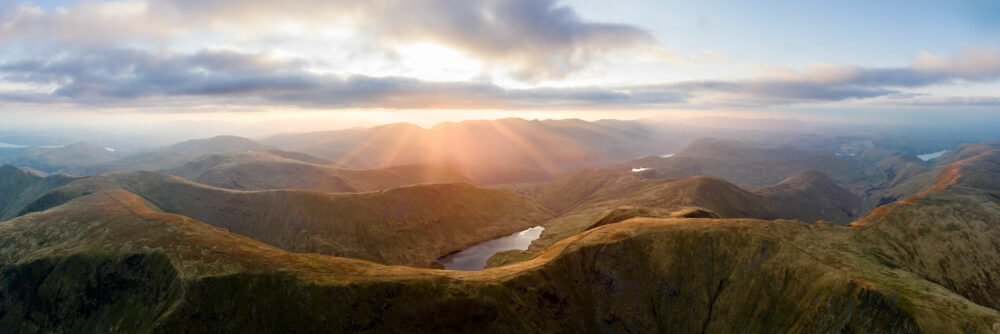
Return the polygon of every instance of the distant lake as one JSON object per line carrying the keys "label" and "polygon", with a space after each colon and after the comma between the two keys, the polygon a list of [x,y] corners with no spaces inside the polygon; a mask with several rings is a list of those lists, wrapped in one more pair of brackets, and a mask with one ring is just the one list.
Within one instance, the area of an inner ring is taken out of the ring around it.
{"label": "distant lake", "polygon": [[545,227],[537,226],[507,236],[483,242],[470,247],[455,253],[447,255],[437,260],[444,265],[445,269],[452,270],[459,270],[472,271],[484,269],[489,258],[499,252],[513,250],[527,250],[531,242],[539,238]]}
{"label": "distant lake", "polygon": [[23,148],[28,146],[12,144],[1,142],[0,143],[0,148]]}
{"label": "distant lake", "polygon": [[929,161],[940,157],[944,154],[950,151],[951,150],[941,150],[943,151],[939,151],[931,153],[919,155],[917,155],[918,158],[924,161]]}

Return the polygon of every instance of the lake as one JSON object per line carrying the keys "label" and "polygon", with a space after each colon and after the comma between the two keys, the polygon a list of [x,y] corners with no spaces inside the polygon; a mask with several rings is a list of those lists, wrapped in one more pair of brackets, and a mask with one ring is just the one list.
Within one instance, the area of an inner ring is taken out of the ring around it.
{"label": "lake", "polygon": [[481,270],[485,268],[488,258],[499,252],[513,250],[526,250],[531,242],[539,238],[545,227],[537,226],[507,236],[483,242],[472,246],[458,252],[447,255],[437,260],[444,265],[445,269],[452,270],[461,270],[470,271]]}
{"label": "lake", "polygon": [[943,151],[939,151],[931,153],[919,155],[917,155],[918,158],[924,161],[929,161],[940,157],[944,154],[950,151],[951,150],[941,150]]}

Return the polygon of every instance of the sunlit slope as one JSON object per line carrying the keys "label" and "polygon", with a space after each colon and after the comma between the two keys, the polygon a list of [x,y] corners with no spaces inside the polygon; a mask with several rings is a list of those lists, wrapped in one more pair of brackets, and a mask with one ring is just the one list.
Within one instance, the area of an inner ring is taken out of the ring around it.
{"label": "sunlit slope", "polygon": [[906,199],[883,206],[854,224],[860,231],[855,237],[859,243],[866,245],[865,252],[889,266],[904,268],[928,280],[946,287],[982,305],[1000,309],[1000,176],[1000,151],[986,151],[969,157],[946,164],[930,188]]}
{"label": "sunlit slope", "polygon": [[542,121],[509,118],[496,120],[482,120],[440,123],[428,129],[405,123],[392,124],[370,128],[274,136],[262,141],[288,150],[304,152],[330,159],[351,168],[373,168],[412,163],[429,163],[448,166],[480,183],[488,184],[541,181],[570,170],[586,167],[604,166],[651,154],[660,154],[664,143],[673,141],[641,121],[624,122],[618,121],[546,120]]}
{"label": "sunlit slope", "polygon": [[333,192],[362,192],[387,189],[409,185],[429,183],[472,182],[451,169],[429,165],[406,165],[372,169],[352,169],[323,165],[285,158],[270,151],[262,152],[244,152],[206,155],[193,160],[179,167],[163,171],[204,184],[223,188],[241,190],[297,189]]}
{"label": "sunlit slope", "polygon": [[104,174],[75,181],[41,198],[31,209],[38,210],[57,205],[66,200],[105,189],[122,189],[141,196],[157,209],[190,217],[261,241],[290,251],[319,253],[357,258],[389,264],[402,264],[414,266],[432,266],[438,256],[487,240],[539,225],[551,217],[550,213],[529,198],[505,191],[483,189],[460,183],[418,185],[375,192],[352,194],[294,190],[256,191],[235,191],[206,186],[161,173],[147,172],[121,172]]}
{"label": "sunlit slope", "polygon": [[385,266],[351,259],[287,252],[183,216],[153,211],[140,197],[121,190],[107,190],[80,197],[53,209],[0,223],[0,291],[0,326],[14,332],[52,331],[253,332],[597,332],[601,331],[697,333],[760,332],[988,332],[1000,323],[1000,314],[901,268],[888,266],[863,253],[859,230],[836,225],[808,225],[792,221],[765,221],[746,219],[636,219],[602,226],[561,241],[526,262],[476,273]]}
{"label": "sunlit slope", "polygon": [[559,216],[546,224],[546,229],[540,239],[534,242],[529,251],[536,251],[566,237],[581,232],[616,208],[623,206],[633,206],[672,211],[693,207],[706,209],[726,218],[797,219],[809,222],[825,220],[843,223],[851,222],[858,211],[858,198],[840,187],[829,178],[817,171],[804,171],[772,187],[753,189],[745,189],[715,177],[701,176],[675,180],[650,179],[611,169],[590,169],[569,174],[539,186],[531,192],[540,204],[555,211]]}
{"label": "sunlit slope", "polygon": [[862,211],[870,211],[878,206],[910,197],[926,189],[934,184],[939,174],[952,163],[971,158],[986,152],[1000,150],[1000,143],[982,143],[978,144],[964,144],[949,152],[929,164],[911,156],[897,154],[886,157],[874,157],[877,161],[873,167],[885,176],[886,180],[882,183],[867,190],[862,205]]}

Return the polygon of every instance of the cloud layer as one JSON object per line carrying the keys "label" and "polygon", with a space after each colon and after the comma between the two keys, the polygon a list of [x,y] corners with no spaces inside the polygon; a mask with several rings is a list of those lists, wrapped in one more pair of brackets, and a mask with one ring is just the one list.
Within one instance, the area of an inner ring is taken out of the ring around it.
{"label": "cloud layer", "polygon": [[71,8],[47,11],[28,5],[8,5],[1,16],[4,23],[0,25],[0,42],[40,43],[46,41],[61,45],[111,46],[122,47],[121,43],[146,44],[211,32],[236,35],[276,33],[289,26],[300,27],[300,34],[311,34],[330,28],[350,30],[371,45],[391,51],[394,45],[418,42],[436,43],[450,47],[510,72],[515,78],[526,81],[559,78],[583,68],[592,61],[613,50],[654,43],[655,39],[648,33],[636,27],[623,24],[588,22],[582,19],[570,8],[550,0],[322,0],[306,0],[293,3],[258,0],[124,0],[112,2],[86,1]]}
{"label": "cloud layer", "polygon": [[[300,0],[290,3],[266,0],[124,0],[116,1],[82,1],[69,8],[45,9],[25,3],[0,3],[0,83],[0,101],[27,103],[114,107],[158,104],[286,106],[307,108],[486,109],[689,108],[786,105],[886,98],[897,104],[936,104],[995,105],[995,96],[926,97],[913,92],[919,88],[965,82],[993,82],[1000,79],[1000,50],[968,47],[952,55],[917,54],[910,65],[893,67],[818,65],[802,70],[773,69],[758,77],[608,85],[560,85],[554,88],[536,84],[562,79],[585,70],[614,51],[644,48],[639,54],[671,58],[673,54],[659,46],[652,34],[634,25],[587,21],[571,8],[554,0]],[[470,81],[435,81],[425,78],[352,72],[352,67],[318,71],[315,65],[327,59],[238,46],[259,43],[258,39],[321,34],[329,30],[346,31],[360,45],[384,55],[401,52],[396,46],[422,42],[447,47],[486,65],[486,72]],[[498,69],[510,78],[493,78],[491,69]],[[496,82],[520,82],[517,89]],[[218,45],[208,42],[221,38],[227,43]]]}

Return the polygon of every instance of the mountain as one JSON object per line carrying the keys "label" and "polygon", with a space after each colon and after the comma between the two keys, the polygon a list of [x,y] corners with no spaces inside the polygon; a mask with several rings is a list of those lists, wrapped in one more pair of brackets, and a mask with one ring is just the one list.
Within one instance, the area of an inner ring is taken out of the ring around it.
{"label": "mountain", "polygon": [[793,146],[787,145],[775,147],[768,147],[737,140],[733,140],[709,138],[702,138],[692,142],[681,151],[674,154],[674,157],[713,159],[767,160],[789,160],[797,158],[805,157],[813,153]]}
{"label": "mountain", "polygon": [[272,149],[272,147],[260,144],[252,140],[243,137],[223,135],[209,138],[189,140],[162,148],[158,150],[196,156],[200,155],[238,151],[254,151]]}
{"label": "mountain", "polygon": [[416,185],[375,192],[351,194],[297,190],[237,191],[206,186],[166,174],[150,172],[120,172],[99,175],[76,180],[47,194],[27,207],[27,211],[40,211],[60,205],[69,200],[105,190],[121,189],[142,197],[155,210],[182,215],[291,251],[344,256],[395,265],[430,266],[442,255],[487,240],[539,225],[551,217],[549,212],[528,198],[505,191],[483,189],[460,183]]}
{"label": "mountain", "polygon": [[940,182],[916,199],[885,207],[853,226],[749,219],[684,218],[636,218],[596,227],[555,243],[524,262],[477,272],[467,272],[388,266],[353,259],[287,252],[187,217],[156,211],[141,197],[113,188],[76,198],[54,208],[0,223],[0,311],[0,326],[13,332],[48,331],[257,332],[261,331],[310,332],[318,328],[332,332],[672,332],[676,333],[801,332],[986,333],[999,329],[1000,249],[990,245],[1000,239],[998,189],[986,176],[996,175],[997,156],[981,156],[958,163],[939,175]]}
{"label": "mountain", "polygon": [[72,177],[59,174],[47,176],[40,176],[10,165],[0,166],[0,221],[5,221],[18,215],[28,205],[52,190],[73,180]]}
{"label": "mountain", "polygon": [[[262,145],[245,138],[233,136],[218,136],[210,138],[191,140],[147,151],[135,153],[119,158],[108,159],[99,163],[87,164],[75,164],[66,166],[58,171],[68,174],[83,176],[115,171],[132,171],[136,170],[157,171],[178,167],[202,155],[230,152],[241,152],[265,150],[273,150],[268,146]],[[325,160],[294,152],[281,152],[274,149],[276,155],[284,154],[293,159],[307,159],[313,162]]]}
{"label": "mountain", "polygon": [[653,171],[661,178],[675,179],[702,175],[719,177],[734,183],[749,186],[770,186],[805,170],[817,170],[829,176],[840,184],[862,184],[876,181],[873,176],[865,174],[864,169],[852,160],[842,158],[828,152],[814,152],[798,149],[791,146],[768,147],[740,141],[709,139],[701,139],[693,142],[683,150],[671,157],[651,156],[616,165],[615,168],[626,170],[645,168]]}
{"label": "mountain", "polygon": [[70,145],[58,147],[30,147],[16,150],[15,154],[7,159],[6,164],[22,167],[28,167],[48,173],[58,172],[67,168],[92,166],[109,162],[119,158],[114,152],[103,147],[84,142],[78,142]]}
{"label": "mountain", "polygon": [[859,213],[859,198],[841,187],[821,172],[809,170],[795,175],[772,187],[745,189],[716,177],[698,176],[675,180],[649,179],[615,169],[590,169],[571,173],[538,186],[526,192],[541,204],[557,213],[557,217],[547,223],[541,237],[534,241],[526,253],[536,252],[562,239],[583,231],[618,208],[624,206],[638,207],[663,213],[645,217],[669,217],[673,212],[695,208],[706,210],[724,218],[795,219],[811,222],[822,220],[849,224]]}
{"label": "mountain", "polygon": [[851,221],[861,213],[861,199],[840,186],[831,178],[819,171],[813,170],[807,170],[790,177],[775,186],[754,190],[755,193],[765,198],[768,205],[775,212],[779,213],[777,218],[792,218],[810,222],[820,220],[828,220],[843,223]]}
{"label": "mountain", "polygon": [[374,169],[356,170],[323,165],[285,158],[288,157],[301,157],[282,151],[260,151],[258,152],[235,152],[202,156],[178,167],[164,170],[164,172],[204,184],[223,188],[239,190],[296,189],[332,192],[363,192],[387,189],[410,185],[428,183],[470,182],[470,180],[450,169],[426,165],[405,165]]}
{"label": "mountain", "polygon": [[606,121],[588,122],[580,120],[527,120],[516,118],[485,120],[440,123],[428,129],[405,123],[393,124],[376,127],[312,133],[277,135],[262,142],[288,150],[308,153],[332,160],[351,168],[375,168],[401,164],[428,163],[452,168],[480,183],[487,184],[540,181],[573,169],[607,165],[650,154],[661,154],[664,147],[672,147],[674,140],[655,131],[654,125],[641,121]]}

